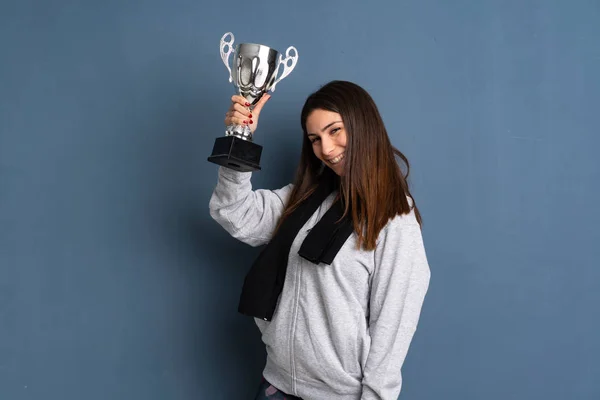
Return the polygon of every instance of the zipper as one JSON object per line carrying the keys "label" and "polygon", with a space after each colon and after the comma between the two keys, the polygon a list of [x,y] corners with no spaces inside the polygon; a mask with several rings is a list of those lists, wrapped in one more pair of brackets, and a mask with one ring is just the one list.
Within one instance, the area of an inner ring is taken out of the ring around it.
{"label": "zipper", "polygon": [[[302,258],[296,264],[296,269],[294,283],[294,301],[293,306],[292,321],[290,329],[289,343],[290,349],[290,362],[291,366],[290,370],[291,374],[291,383],[292,393],[294,396],[298,396],[296,381],[295,345],[295,334],[298,315],[299,302],[302,270]],[[311,228],[307,229],[306,232],[310,232],[314,223],[314,215],[317,214],[317,221],[321,216],[321,205],[310,219],[308,223]]]}
{"label": "zipper", "polygon": [[297,396],[296,377],[295,349],[295,335],[297,320],[299,299],[300,287],[301,270],[300,265],[296,265],[295,281],[295,285],[294,289],[295,291],[293,309],[291,329],[290,336],[290,357],[291,367],[292,383],[291,387],[294,395]]}

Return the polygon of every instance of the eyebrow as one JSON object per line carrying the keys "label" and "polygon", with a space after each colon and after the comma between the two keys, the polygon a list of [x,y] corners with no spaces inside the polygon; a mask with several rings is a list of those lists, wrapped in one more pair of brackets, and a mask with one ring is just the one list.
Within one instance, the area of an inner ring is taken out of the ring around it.
{"label": "eyebrow", "polygon": [[[334,121],[328,124],[324,127],[321,130],[322,133],[324,131],[333,125],[337,123],[344,122],[342,121]],[[307,136],[318,136],[314,133],[308,133]]]}

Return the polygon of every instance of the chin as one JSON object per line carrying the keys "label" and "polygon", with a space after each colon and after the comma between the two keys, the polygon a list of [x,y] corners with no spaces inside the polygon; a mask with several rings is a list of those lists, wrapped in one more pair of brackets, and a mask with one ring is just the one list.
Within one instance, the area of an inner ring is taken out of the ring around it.
{"label": "chin", "polygon": [[321,160],[326,167],[332,170],[335,174],[339,176],[343,176],[344,174],[344,166],[345,160],[342,160],[339,164],[333,165],[326,161],[322,159]]}
{"label": "chin", "polygon": [[343,176],[344,174],[344,169],[343,165],[337,165],[337,166],[333,168],[329,167],[339,176]]}

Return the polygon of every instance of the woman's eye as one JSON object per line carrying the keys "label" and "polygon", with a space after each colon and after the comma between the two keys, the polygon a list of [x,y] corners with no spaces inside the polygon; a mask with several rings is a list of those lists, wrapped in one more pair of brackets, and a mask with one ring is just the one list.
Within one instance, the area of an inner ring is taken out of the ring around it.
{"label": "woman's eye", "polygon": [[330,135],[333,135],[337,133],[340,129],[341,128],[335,128],[330,131]]}
{"label": "woman's eye", "polygon": [[309,142],[314,143],[318,140],[320,139],[318,138],[313,138],[309,140],[311,141]]}

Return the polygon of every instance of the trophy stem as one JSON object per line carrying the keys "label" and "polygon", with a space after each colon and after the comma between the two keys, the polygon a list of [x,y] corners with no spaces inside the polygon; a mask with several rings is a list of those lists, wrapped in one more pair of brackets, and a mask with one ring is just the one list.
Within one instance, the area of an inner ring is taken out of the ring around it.
{"label": "trophy stem", "polygon": [[[248,125],[237,125],[233,124],[226,127],[226,133],[225,131],[226,136],[234,136],[239,138],[245,140],[252,142],[253,137],[253,133]],[[251,104],[248,108],[251,113],[255,109],[255,104]]]}
{"label": "trophy stem", "polygon": [[250,130],[249,126],[245,125],[230,125],[226,127],[225,136],[234,136],[239,138],[245,140],[252,142],[253,135],[251,130]]}

